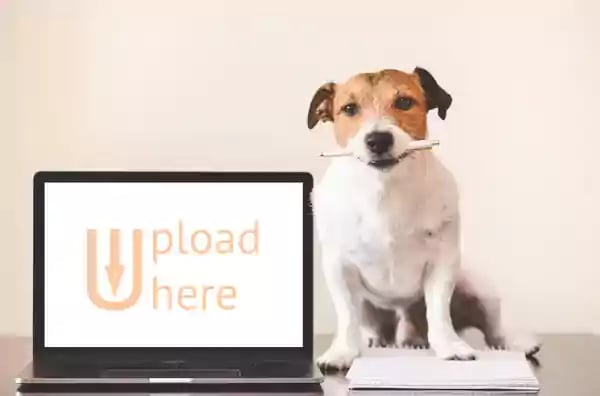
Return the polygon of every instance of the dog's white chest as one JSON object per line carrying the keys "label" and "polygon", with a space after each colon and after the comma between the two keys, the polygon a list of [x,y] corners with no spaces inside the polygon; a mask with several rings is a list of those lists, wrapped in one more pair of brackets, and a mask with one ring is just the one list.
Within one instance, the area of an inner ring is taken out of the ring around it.
{"label": "dog's white chest", "polygon": [[406,179],[403,184],[391,184],[371,169],[360,169],[349,176],[341,164],[331,166],[315,193],[314,197],[317,231],[323,248],[336,250],[342,261],[357,268],[366,288],[374,292],[383,300],[418,293],[422,290],[422,277],[427,263],[433,259],[439,242],[436,232],[444,216],[444,207],[449,206],[442,200],[422,195],[424,190],[419,179]]}
{"label": "dog's white chest", "polygon": [[353,206],[348,214],[350,218],[354,217],[354,227],[350,227],[343,233],[345,242],[342,249],[343,259],[359,268],[362,277],[367,287],[383,297],[393,298],[399,295],[417,294],[420,290],[423,271],[432,251],[428,239],[423,231],[423,227],[419,218],[421,214],[410,209],[414,206],[412,202],[402,201],[393,201],[399,197],[389,196],[383,196],[378,205],[374,202],[365,202],[361,205]]}

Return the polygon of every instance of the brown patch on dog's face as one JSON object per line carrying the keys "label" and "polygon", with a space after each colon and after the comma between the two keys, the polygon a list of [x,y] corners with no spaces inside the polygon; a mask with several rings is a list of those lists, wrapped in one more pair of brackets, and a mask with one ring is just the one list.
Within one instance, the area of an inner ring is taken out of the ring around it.
{"label": "brown patch on dog's face", "polygon": [[390,118],[399,127],[415,139],[424,139],[426,135],[426,119],[427,107],[424,94],[415,75],[393,70],[386,70],[378,73],[361,74],[354,77],[338,87],[333,102],[333,117],[336,140],[341,146],[345,146],[348,140],[356,134],[365,121],[372,119]]}
{"label": "brown patch on dog's face", "polygon": [[314,96],[309,110],[308,125],[310,129],[319,121],[333,121],[336,141],[340,146],[345,147],[349,139],[356,135],[366,121],[387,118],[416,140],[427,138],[427,111],[437,107],[440,118],[445,118],[447,109],[451,102],[451,97],[440,87],[429,73],[423,69],[417,68],[411,73],[388,69],[373,73],[361,73],[340,84],[329,83],[322,86]]}

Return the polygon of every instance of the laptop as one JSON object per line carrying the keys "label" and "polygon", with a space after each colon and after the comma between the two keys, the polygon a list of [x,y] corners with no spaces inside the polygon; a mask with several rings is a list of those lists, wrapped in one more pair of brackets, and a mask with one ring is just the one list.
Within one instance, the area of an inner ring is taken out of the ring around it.
{"label": "laptop", "polygon": [[35,390],[37,386],[92,386],[95,391],[112,386],[151,385],[153,389],[177,385],[269,384],[319,384],[324,379],[313,361],[313,223],[310,199],[313,182],[311,174],[296,172],[38,172],[34,178],[33,358],[16,380],[22,390]]}

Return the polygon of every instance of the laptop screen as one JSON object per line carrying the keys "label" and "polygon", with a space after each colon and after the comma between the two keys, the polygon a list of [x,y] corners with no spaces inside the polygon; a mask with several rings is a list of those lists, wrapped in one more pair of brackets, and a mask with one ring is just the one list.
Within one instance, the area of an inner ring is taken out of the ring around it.
{"label": "laptop screen", "polygon": [[45,182],[45,218],[44,253],[45,347],[303,347],[303,184],[299,182]]}

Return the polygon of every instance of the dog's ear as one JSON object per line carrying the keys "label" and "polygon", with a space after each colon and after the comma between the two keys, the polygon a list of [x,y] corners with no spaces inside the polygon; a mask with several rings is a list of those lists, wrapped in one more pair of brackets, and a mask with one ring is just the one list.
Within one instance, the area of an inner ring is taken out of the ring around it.
{"label": "dog's ear", "polygon": [[452,97],[443,88],[439,86],[437,82],[431,74],[426,70],[420,67],[416,67],[414,70],[414,74],[418,76],[419,81],[424,91],[429,111],[436,108],[438,109],[438,115],[443,121],[446,117],[448,108],[449,108],[452,102]]}
{"label": "dog's ear", "polygon": [[320,121],[324,122],[329,121],[333,121],[333,99],[335,91],[335,83],[329,82],[322,85],[315,93],[310,103],[307,119],[308,128],[311,129]]}

